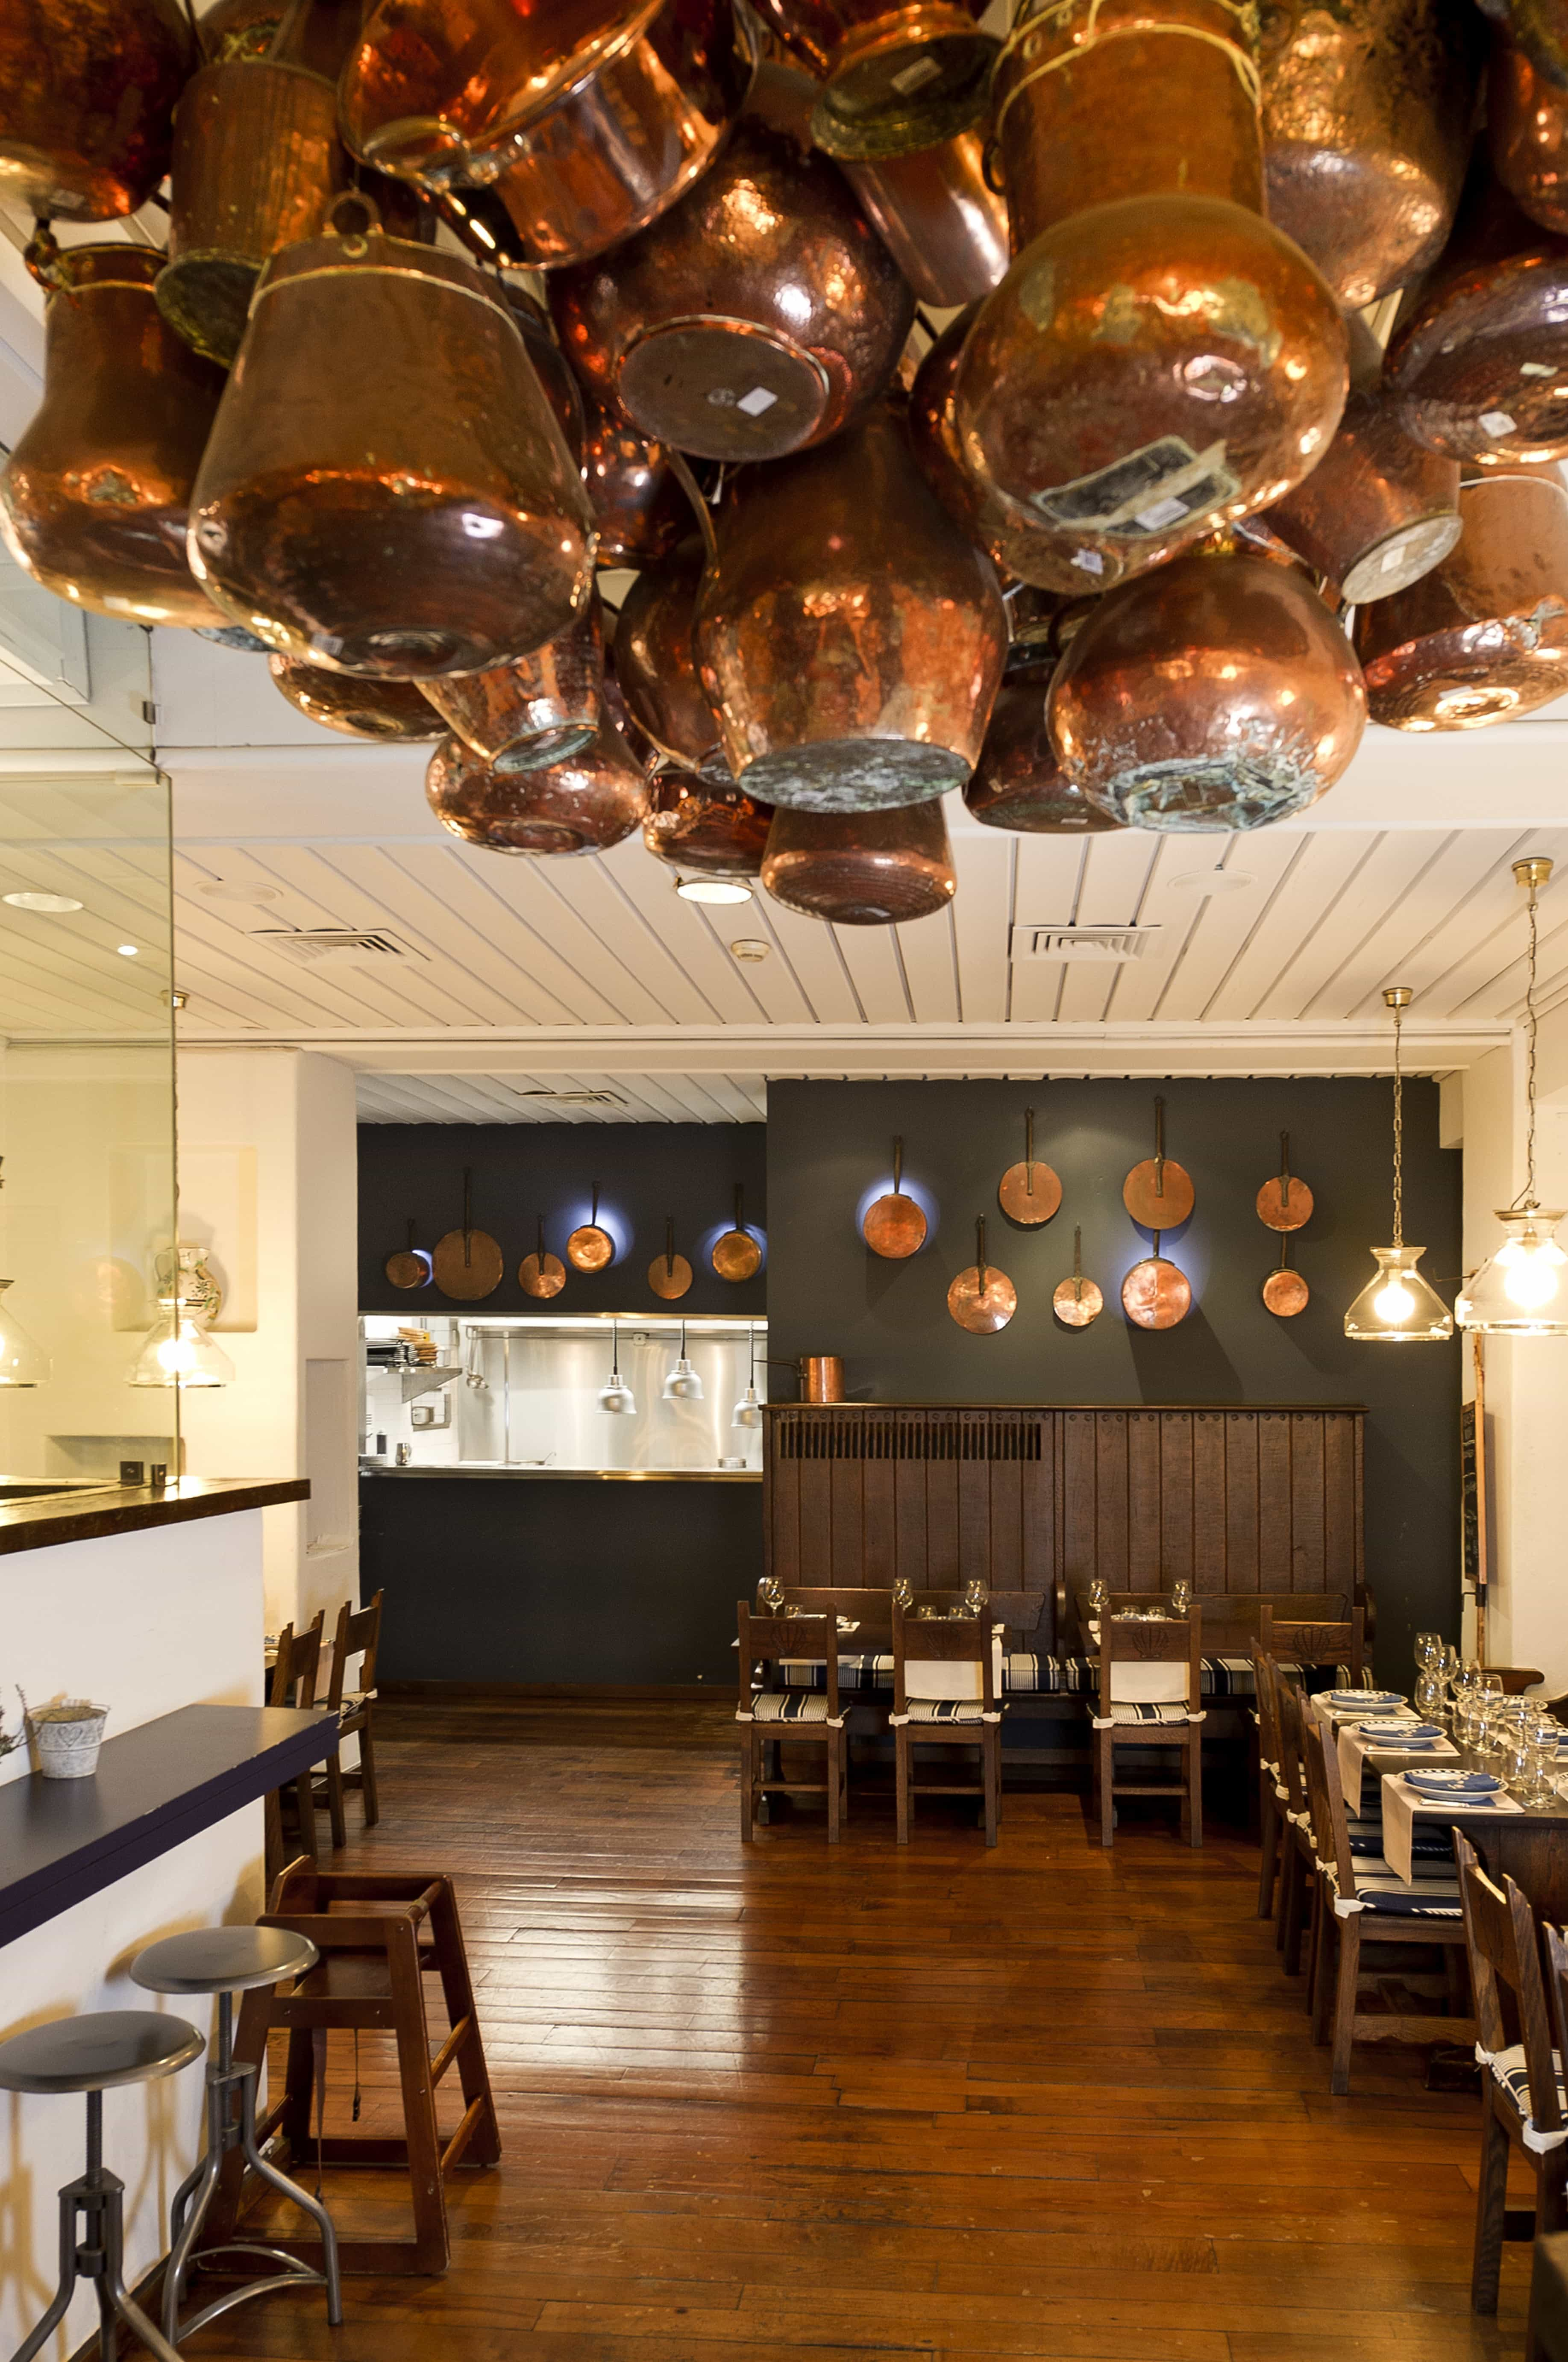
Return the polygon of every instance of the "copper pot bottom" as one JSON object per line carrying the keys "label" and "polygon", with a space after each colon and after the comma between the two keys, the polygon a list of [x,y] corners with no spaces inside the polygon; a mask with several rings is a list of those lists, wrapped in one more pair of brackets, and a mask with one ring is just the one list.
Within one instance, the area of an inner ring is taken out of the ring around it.
{"label": "copper pot bottom", "polygon": [[1053,1310],[1057,1320],[1072,1330],[1087,1328],[1103,1310],[1103,1295],[1098,1285],[1091,1280],[1066,1279],[1058,1284],[1053,1294]]}
{"label": "copper pot bottom", "polygon": [[1095,797],[1128,827],[1162,832],[1245,830],[1265,826],[1311,804],[1326,784],[1310,745],[1304,743],[1297,756],[1281,754],[1271,758],[1221,755],[1194,758],[1165,758],[1096,777],[1090,785]]}
{"label": "copper pot bottom", "polygon": [[591,745],[599,733],[596,722],[558,724],[540,730],[503,749],[491,759],[489,767],[501,774],[523,774],[547,767],[576,756]]}
{"label": "copper pot bottom", "polygon": [[1262,1299],[1266,1308],[1276,1317],[1286,1319],[1296,1317],[1305,1308],[1309,1299],[1309,1287],[1304,1277],[1295,1270],[1285,1268],[1272,1271],[1262,1283]]}
{"label": "copper pot bottom", "polygon": [[1257,1193],[1255,1209],[1259,1220],[1273,1231],[1283,1233],[1298,1230],[1309,1220],[1314,1208],[1313,1193],[1306,1183],[1292,1175],[1286,1183],[1278,1175],[1264,1183]]}
{"label": "copper pot bottom", "polygon": [[504,1275],[504,1258],[497,1241],[483,1231],[457,1230],[444,1235],[433,1252],[433,1268],[438,1291],[456,1301],[476,1301],[491,1295]]}
{"label": "copper pot bottom", "polygon": [[745,1231],[733,1230],[722,1235],[712,1249],[711,1263],[715,1275],[727,1282],[741,1283],[754,1276],[761,1264],[762,1252],[760,1242]]}
{"label": "copper pot bottom", "polygon": [[1185,1318],[1191,1306],[1190,1284],[1178,1267],[1165,1258],[1157,1256],[1143,1259],[1130,1269],[1121,1285],[1121,1299],[1128,1319],[1145,1330],[1161,1330],[1175,1327]]}
{"label": "copper pot bottom", "polygon": [[569,1237],[566,1252],[567,1259],[576,1270],[586,1273],[594,1273],[608,1267],[613,1261],[615,1251],[614,1242],[606,1231],[595,1224],[577,1228]]}
{"label": "copper pot bottom", "polygon": [[517,1278],[520,1287],[533,1298],[549,1299],[560,1293],[566,1283],[566,1269],[558,1257],[547,1253],[542,1255],[536,1253],[525,1257],[518,1267]]}
{"label": "copper pot bottom", "polygon": [[769,895],[785,907],[832,924],[886,925],[907,923],[945,909],[953,898],[956,886],[951,864],[926,855],[848,849],[825,852],[804,848],[767,855],[762,882]]}
{"label": "copper pot bottom", "polygon": [[910,740],[867,736],[811,742],[775,749],[755,758],[740,777],[745,793],[767,803],[834,814],[895,809],[933,800],[964,783],[970,767],[961,756],[947,747]]}
{"label": "copper pot bottom", "polygon": [[681,1254],[670,1256],[659,1254],[649,1266],[647,1275],[650,1290],[663,1300],[675,1300],[684,1296],[691,1287],[693,1275],[690,1263]]}
{"label": "copper pot bottom", "polygon": [[415,684],[395,681],[379,682],[332,673],[273,655],[269,661],[271,677],[281,694],[294,709],[319,725],[348,735],[387,743],[427,741],[443,735],[445,726]]}
{"label": "copper pot bottom", "polygon": [[1123,1185],[1122,1198],[1125,1209],[1134,1222],[1149,1230],[1175,1230],[1191,1215],[1195,1203],[1195,1188],[1188,1173],[1174,1160],[1166,1157],[1160,1173],[1158,1159],[1144,1159],[1129,1171]]}
{"label": "copper pot bottom", "polygon": [[1121,825],[1116,817],[1090,801],[1077,785],[1064,777],[1044,778],[1033,784],[1022,779],[996,793],[979,783],[977,777],[966,787],[964,800],[972,817],[985,825],[1018,833],[1077,833],[1110,831]]}
{"label": "copper pot bottom", "polygon": [[1039,1227],[1049,1221],[1059,1209],[1064,1192],[1059,1177],[1048,1164],[1036,1158],[1032,1164],[1017,1163],[1004,1173],[998,1188],[999,1206],[1010,1221],[1021,1227]]}
{"label": "copper pot bottom", "polygon": [[927,1220],[917,1201],[901,1192],[882,1195],[867,1211],[861,1231],[869,1249],[883,1259],[902,1260],[913,1255],[923,1244],[927,1234]]}
{"label": "copper pot bottom", "polygon": [[432,1275],[430,1259],[412,1250],[396,1251],[387,1258],[384,1266],[384,1274],[390,1285],[403,1290],[410,1290],[429,1285]]}
{"label": "copper pot bottom", "polygon": [[1347,605],[1356,606],[1385,598],[1410,587],[1441,562],[1459,543],[1463,523],[1456,512],[1451,509],[1402,526],[1364,551],[1346,573],[1339,587]]}
{"label": "copper pot bottom", "polygon": [[1002,1274],[988,1265],[983,1269],[973,1265],[957,1275],[947,1290],[947,1308],[955,1322],[970,1333],[995,1334],[1010,1323],[1017,1309],[1017,1292],[1012,1283]]}
{"label": "copper pot bottom", "polygon": [[971,30],[955,30],[932,39],[875,47],[870,54],[850,61],[833,73],[812,116],[812,134],[815,146],[837,159],[873,159],[917,152],[971,127],[985,113],[990,72],[999,46],[993,38]]}
{"label": "copper pot bottom", "polygon": [[616,388],[620,401],[645,435],[704,458],[738,462],[779,458],[801,447],[816,433],[828,406],[833,388],[823,365],[798,345],[745,321],[701,317],[665,323],[636,340],[623,361]]}
{"label": "copper pot bottom", "polygon": [[215,249],[194,249],[182,254],[160,272],[157,289],[158,308],[177,333],[200,354],[227,369],[239,351],[261,264]]}
{"label": "copper pot bottom", "polygon": [[1551,600],[1531,618],[1511,617],[1420,638],[1372,660],[1366,668],[1369,710],[1373,720],[1388,726],[1415,731],[1474,729],[1522,715],[1568,692],[1568,605]]}

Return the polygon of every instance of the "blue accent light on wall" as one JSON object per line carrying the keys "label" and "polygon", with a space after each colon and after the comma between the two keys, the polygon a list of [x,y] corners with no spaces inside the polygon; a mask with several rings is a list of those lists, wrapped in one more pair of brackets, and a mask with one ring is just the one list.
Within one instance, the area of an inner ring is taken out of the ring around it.
{"label": "blue accent light on wall", "polygon": [[[732,1220],[711,1226],[700,1234],[691,1252],[691,1259],[695,1268],[710,1271],[712,1252],[719,1240],[735,1227]],[[762,1261],[759,1270],[766,1272],[767,1261],[767,1242],[766,1231],[758,1225],[747,1219],[742,1226],[762,1249]]]}
{"label": "blue accent light on wall", "polygon": [[[595,1214],[591,1195],[567,1202],[560,1219],[564,1231],[559,1251],[564,1251],[564,1235],[595,1221],[613,1240],[615,1251],[611,1268],[622,1263],[630,1253],[635,1243],[635,1233],[630,1220],[621,1209],[606,1203],[602,1195]],[[553,1247],[555,1224],[553,1220],[549,1225]]]}

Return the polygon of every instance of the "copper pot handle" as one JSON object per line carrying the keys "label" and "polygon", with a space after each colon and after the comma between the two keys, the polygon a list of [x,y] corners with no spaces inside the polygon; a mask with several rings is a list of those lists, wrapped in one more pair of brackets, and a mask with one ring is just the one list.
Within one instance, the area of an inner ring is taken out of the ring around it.
{"label": "copper pot handle", "polygon": [[1280,1196],[1282,1211],[1288,1211],[1290,1178],[1288,1161],[1288,1131],[1282,1131],[1280,1137],[1281,1151]]}
{"label": "copper pot handle", "polygon": [[901,1180],[903,1142],[901,1137],[895,1138],[893,1156],[893,1196],[901,1195]]}
{"label": "copper pot handle", "polygon": [[328,208],[323,233],[338,240],[342,253],[350,259],[359,259],[369,251],[369,237],[384,229],[381,210],[375,199],[359,187],[342,191]]}
{"label": "copper pot handle", "polygon": [[1033,1136],[1034,1112],[1032,1108],[1025,1111],[1025,1145],[1026,1195],[1033,1198],[1032,1172],[1034,1159]]}
{"label": "copper pot handle", "polygon": [[[1157,1196],[1164,1196],[1165,1146],[1165,1127],[1164,1123],[1165,1105],[1163,1097],[1157,1095],[1154,1101],[1155,1120],[1154,1189]],[[1158,1253],[1157,1233],[1154,1253]]]}
{"label": "copper pot handle", "polygon": [[[675,1253],[673,1217],[667,1217],[667,1234],[665,1256],[667,1270],[667,1280],[673,1280]],[[681,1349],[684,1353],[684,1341]],[[682,1328],[684,1339],[684,1322]]]}
{"label": "copper pot handle", "polygon": [[465,1268],[471,1266],[471,1168],[464,1168],[463,1242]]}
{"label": "copper pot handle", "polygon": [[987,1290],[985,1239],[986,1227],[984,1215],[977,1218],[977,1272],[979,1295],[983,1297]]}

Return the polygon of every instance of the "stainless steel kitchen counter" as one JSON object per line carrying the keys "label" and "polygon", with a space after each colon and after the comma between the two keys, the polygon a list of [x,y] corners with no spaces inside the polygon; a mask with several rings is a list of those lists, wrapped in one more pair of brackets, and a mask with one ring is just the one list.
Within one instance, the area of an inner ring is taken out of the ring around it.
{"label": "stainless steel kitchen counter", "polygon": [[448,1465],[383,1465],[360,1462],[360,1474],[379,1478],[440,1480],[487,1480],[548,1482],[716,1483],[732,1485],[762,1484],[762,1470],[599,1470],[473,1463]]}

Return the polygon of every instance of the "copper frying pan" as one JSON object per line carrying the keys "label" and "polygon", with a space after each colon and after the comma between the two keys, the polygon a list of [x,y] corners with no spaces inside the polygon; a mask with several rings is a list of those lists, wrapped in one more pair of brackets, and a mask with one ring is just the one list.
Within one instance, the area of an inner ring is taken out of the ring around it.
{"label": "copper frying pan", "polygon": [[924,1242],[927,1231],[926,1218],[915,1200],[901,1191],[903,1142],[900,1137],[894,1142],[893,1190],[878,1198],[867,1210],[862,1224],[863,1237],[873,1253],[885,1259],[901,1260],[914,1254]]}
{"label": "copper frying pan", "polygon": [[1122,1191],[1124,1207],[1135,1224],[1156,1232],[1178,1227],[1192,1212],[1195,1202],[1195,1189],[1187,1170],[1165,1154],[1164,1098],[1155,1097],[1155,1155],[1138,1164],[1127,1174]]}
{"label": "copper frying pan", "polygon": [[734,1226],[720,1237],[712,1250],[711,1260],[713,1270],[720,1278],[732,1283],[743,1282],[754,1276],[762,1261],[762,1245],[746,1229],[744,1219],[744,1187],[738,1183],[734,1187]]}
{"label": "copper frying pan", "polygon": [[1309,1186],[1290,1174],[1288,1161],[1288,1131],[1281,1131],[1281,1165],[1278,1176],[1264,1183],[1256,1195],[1256,1210],[1260,1220],[1274,1231],[1288,1233],[1300,1228],[1310,1219],[1314,1205],[1313,1194]]}
{"label": "copper frying pan", "polygon": [[547,1252],[542,1214],[536,1217],[536,1250],[520,1263],[517,1275],[519,1286],[531,1297],[546,1299],[553,1297],[562,1290],[566,1282],[565,1267],[560,1259]]}
{"label": "copper frying pan", "polygon": [[500,1283],[505,1269],[503,1253],[496,1241],[487,1233],[473,1229],[471,1220],[471,1168],[464,1168],[464,1221],[461,1228],[445,1234],[432,1253],[436,1285],[443,1294],[457,1301],[474,1301],[489,1296]]}
{"label": "copper frying pan", "polygon": [[683,1297],[691,1286],[693,1275],[690,1262],[676,1252],[674,1242],[674,1219],[667,1217],[667,1235],[665,1252],[655,1258],[648,1267],[648,1284],[655,1294],[663,1299],[673,1300]]}
{"label": "copper frying pan", "polygon": [[972,1334],[994,1334],[1009,1324],[1017,1308],[1017,1292],[1011,1281],[986,1262],[985,1217],[977,1219],[977,1264],[955,1275],[947,1291],[948,1310],[955,1322]]}
{"label": "copper frying pan", "polygon": [[1058,1283],[1053,1296],[1053,1308],[1057,1320],[1073,1330],[1087,1328],[1103,1310],[1103,1294],[1097,1283],[1083,1277],[1081,1264],[1081,1227],[1075,1227],[1074,1275]]}
{"label": "copper frying pan", "polygon": [[432,1259],[428,1252],[414,1247],[415,1225],[414,1218],[409,1218],[407,1247],[403,1251],[395,1251],[387,1257],[383,1268],[388,1283],[401,1289],[410,1290],[428,1286],[432,1276]]}
{"label": "copper frying pan", "polygon": [[999,1183],[998,1198],[1001,1210],[1015,1225],[1038,1228],[1050,1220],[1060,1207],[1063,1193],[1060,1180],[1050,1165],[1035,1159],[1033,1145],[1034,1110],[1025,1110],[1025,1161],[1010,1166]]}
{"label": "copper frying pan", "polygon": [[1160,1253],[1161,1233],[1155,1231],[1153,1253],[1130,1268],[1121,1287],[1123,1308],[1130,1321],[1146,1330],[1164,1330],[1179,1324],[1191,1307],[1191,1285],[1176,1265]]}
{"label": "copper frying pan", "polygon": [[1304,1276],[1288,1264],[1289,1234],[1287,1230],[1281,1237],[1278,1265],[1265,1276],[1261,1288],[1262,1299],[1266,1308],[1278,1319],[1293,1318],[1304,1310],[1309,1299],[1309,1287]]}
{"label": "copper frying pan", "polygon": [[590,1224],[574,1229],[567,1242],[566,1259],[575,1269],[586,1273],[594,1273],[608,1267],[614,1260],[615,1245],[610,1234],[597,1224],[599,1187],[595,1183],[592,1191]]}

